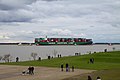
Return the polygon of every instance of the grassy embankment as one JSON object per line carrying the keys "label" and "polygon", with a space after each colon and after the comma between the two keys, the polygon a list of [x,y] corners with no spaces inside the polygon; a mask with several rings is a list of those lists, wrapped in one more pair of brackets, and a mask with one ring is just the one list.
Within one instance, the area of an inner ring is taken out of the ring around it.
{"label": "grassy embankment", "polygon": [[[101,76],[103,80],[113,80],[114,77],[114,80],[120,80],[120,75],[119,77],[120,73],[120,51],[116,51],[114,52],[106,52],[90,54],[78,56],[72,56],[59,58],[55,58],[48,60],[49,59],[45,59],[41,61],[31,61],[19,62],[15,63],[17,62],[7,63],[0,63],[1,64],[14,65],[29,66],[39,66],[54,67],[60,67],[60,66],[63,62],[64,66],[67,62],[71,67],[72,65],[76,67],[74,68],[84,69],[88,69],[99,70],[96,72],[94,72],[90,74],[95,80],[95,77],[99,75],[100,76]],[[80,78],[78,77],[75,77],[75,79],[76,80],[78,79],[79,80],[86,80],[86,76],[89,74],[83,74],[85,75],[81,75]],[[92,64],[88,63],[88,62],[90,58],[94,58],[94,62],[95,60],[94,64]],[[74,79],[70,78],[71,79],[66,79],[69,80],[74,80]]]}

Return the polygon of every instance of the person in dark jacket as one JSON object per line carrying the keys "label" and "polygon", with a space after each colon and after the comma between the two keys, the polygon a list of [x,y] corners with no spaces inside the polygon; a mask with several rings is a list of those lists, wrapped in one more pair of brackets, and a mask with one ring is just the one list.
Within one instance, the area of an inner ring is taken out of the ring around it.
{"label": "person in dark jacket", "polygon": [[69,70],[69,66],[67,62],[66,64],[66,72],[70,71]]}
{"label": "person in dark jacket", "polygon": [[28,68],[28,73],[31,74],[31,67]]}
{"label": "person in dark jacket", "polygon": [[16,57],[16,62],[20,61],[19,60],[19,57]]}
{"label": "person in dark jacket", "polygon": [[34,67],[31,67],[31,75],[34,75]]}
{"label": "person in dark jacket", "polygon": [[72,72],[74,72],[74,66],[72,66]]}
{"label": "person in dark jacket", "polygon": [[61,71],[63,71],[63,63],[61,66]]}
{"label": "person in dark jacket", "polygon": [[98,75],[97,80],[101,80],[101,79]]}
{"label": "person in dark jacket", "polygon": [[90,77],[89,75],[87,80],[92,80],[91,75]]}

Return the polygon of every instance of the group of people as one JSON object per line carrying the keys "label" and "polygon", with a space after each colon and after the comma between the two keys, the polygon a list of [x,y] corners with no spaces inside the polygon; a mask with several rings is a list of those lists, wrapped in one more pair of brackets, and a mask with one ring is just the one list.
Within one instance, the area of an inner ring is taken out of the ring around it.
{"label": "group of people", "polygon": [[61,54],[58,54],[58,58],[61,58]]}
{"label": "group of people", "polygon": [[[70,72],[70,66],[68,64],[67,62],[65,68],[66,66],[66,72]],[[63,70],[64,66],[63,63],[61,66],[61,71],[65,71]],[[72,72],[74,72],[74,66],[72,66]]]}
{"label": "group of people", "polygon": [[32,66],[28,67],[28,69],[27,70],[22,72],[23,75],[27,74],[32,75],[34,75],[34,67],[30,67]]}
{"label": "group of people", "polygon": [[[49,55],[48,57],[49,61],[51,58],[55,58],[54,57]],[[58,54],[57,57],[60,58],[62,57],[61,54]],[[55,55],[55,57],[56,57],[56,56]]]}
{"label": "group of people", "polygon": [[[88,80],[92,80],[91,76],[88,76]],[[96,80],[100,80],[102,79],[98,76]]]}
{"label": "group of people", "polygon": [[30,75],[34,75],[34,67],[30,67],[29,66],[28,71]]}

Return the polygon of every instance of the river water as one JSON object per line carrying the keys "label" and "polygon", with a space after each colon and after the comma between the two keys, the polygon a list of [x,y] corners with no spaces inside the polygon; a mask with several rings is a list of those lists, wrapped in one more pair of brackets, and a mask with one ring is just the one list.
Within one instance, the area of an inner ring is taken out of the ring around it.
{"label": "river water", "polygon": [[[37,59],[39,56],[43,59],[49,58],[47,57],[49,56],[53,56],[54,58],[56,53],[56,58],[58,54],[61,54],[63,56],[72,56],[76,54],[74,53],[81,53],[81,55],[84,54],[88,54],[89,52],[93,53],[94,52],[103,52],[106,48],[108,52],[109,51],[113,51],[113,49],[116,50],[120,50],[120,45],[113,45],[109,46],[111,45],[101,44],[103,45],[75,45],[77,46],[73,45],[67,45],[51,46],[38,46],[34,45],[30,46],[24,45],[19,46],[17,45],[0,45],[0,56],[5,56],[3,55],[9,54],[13,57],[10,59],[14,62],[17,56],[18,58],[19,56],[20,61],[32,60],[33,58],[31,57],[31,53],[35,53],[39,54],[37,55]],[[2,62],[1,60],[0,62]]]}

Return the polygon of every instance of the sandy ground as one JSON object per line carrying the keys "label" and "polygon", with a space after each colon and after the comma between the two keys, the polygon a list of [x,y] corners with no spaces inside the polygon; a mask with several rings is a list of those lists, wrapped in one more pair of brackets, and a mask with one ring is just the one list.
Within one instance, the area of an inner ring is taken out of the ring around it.
{"label": "sandy ground", "polygon": [[63,80],[61,79],[67,78],[78,75],[86,73],[90,73],[96,70],[89,70],[77,69],[76,68],[74,72],[65,72],[65,68],[63,72],[60,71],[60,68],[56,68],[42,67],[35,67],[35,73],[34,75],[30,75],[26,74],[27,75],[22,75],[22,71],[27,70],[28,66],[16,66],[4,65],[0,65],[0,80]]}

